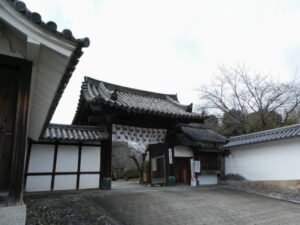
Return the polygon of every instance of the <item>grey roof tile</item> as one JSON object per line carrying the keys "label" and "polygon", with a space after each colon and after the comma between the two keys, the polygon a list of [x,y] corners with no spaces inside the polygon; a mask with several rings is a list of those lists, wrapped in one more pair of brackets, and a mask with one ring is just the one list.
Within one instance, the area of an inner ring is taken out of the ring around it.
{"label": "grey roof tile", "polygon": [[78,114],[81,106],[80,102],[83,101],[89,102],[91,104],[101,104],[109,106],[120,110],[124,110],[130,113],[148,114],[183,119],[200,122],[204,119],[200,114],[188,111],[191,109],[191,105],[183,105],[178,102],[177,95],[164,94],[135,89],[117,85],[97,80],[85,76],[85,79],[82,85],[82,89],[79,103],[76,115],[73,122],[75,121]]}
{"label": "grey roof tile", "polygon": [[226,143],[227,141],[227,139],[223,136],[213,131],[208,129],[207,127],[203,126],[202,127],[198,125],[182,125],[182,129],[185,134],[192,139],[196,141],[202,141],[220,143]]}
{"label": "grey roof tile", "polygon": [[7,0],[14,8],[15,10],[24,15],[24,19],[30,20],[32,23],[36,24],[42,28],[43,29],[47,30],[52,33],[60,37],[62,37],[76,43],[83,47],[88,47],[90,43],[89,39],[88,38],[76,39],[73,35],[71,30],[67,29],[65,29],[61,32],[57,31],[57,27],[56,23],[52,21],[44,22],[40,14],[36,12],[31,12],[23,1],[13,0]]}
{"label": "grey roof tile", "polygon": [[184,134],[184,137],[180,136],[178,136],[184,143],[188,143],[188,145],[192,145],[197,146],[197,145],[201,146],[201,142],[221,143],[222,144],[223,144],[229,141],[223,136],[213,131],[208,129],[205,125],[201,124],[179,124],[178,126],[180,129],[182,134]]}
{"label": "grey roof tile", "polygon": [[58,124],[49,124],[49,125],[41,139],[43,141],[57,141],[78,142],[98,142],[109,138],[109,135],[105,127],[99,126],[96,127],[92,126],[69,125]]}
{"label": "grey roof tile", "polygon": [[273,141],[285,139],[289,138],[300,137],[300,124],[295,124],[297,125],[294,125],[283,127],[268,130],[239,136],[232,137],[230,138],[230,142],[223,146],[226,148],[238,147],[239,146],[254,144]]}

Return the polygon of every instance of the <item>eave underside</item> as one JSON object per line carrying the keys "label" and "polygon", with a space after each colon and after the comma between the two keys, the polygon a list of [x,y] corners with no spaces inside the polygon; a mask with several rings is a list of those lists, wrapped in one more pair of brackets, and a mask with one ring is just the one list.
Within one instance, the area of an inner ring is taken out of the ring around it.
{"label": "eave underside", "polygon": [[109,123],[115,123],[136,126],[144,125],[149,127],[152,124],[153,127],[167,127],[173,125],[177,123],[187,123],[194,122],[203,123],[203,118],[183,118],[179,116],[173,115],[168,115],[150,114],[146,112],[131,112],[124,109],[117,109],[112,107],[100,105],[94,105],[92,106],[88,103],[81,99],[78,109],[72,124],[77,125],[95,125]]}

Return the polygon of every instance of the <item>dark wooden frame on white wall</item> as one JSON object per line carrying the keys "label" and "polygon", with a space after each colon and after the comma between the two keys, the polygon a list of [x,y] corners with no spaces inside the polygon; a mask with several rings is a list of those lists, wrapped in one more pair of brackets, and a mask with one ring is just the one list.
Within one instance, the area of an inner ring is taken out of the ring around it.
{"label": "dark wooden frame on white wall", "polygon": [[[76,189],[69,189],[72,190],[79,190],[80,180],[80,175],[93,174],[99,174],[99,186],[98,186],[100,189],[101,172],[101,151],[100,153],[100,161],[99,159],[100,164],[99,166],[100,170],[98,171],[80,171],[81,163],[82,147],[86,146],[90,146],[99,147],[100,152],[101,150],[101,144],[88,144],[80,142],[76,143],[54,142],[47,142],[41,141],[37,142],[29,139],[28,144],[28,149],[26,159],[25,169],[24,184],[24,190],[26,187],[27,181],[27,177],[30,176],[51,176],[51,184],[50,191],[54,191],[55,177],[57,175],[76,175]],[[30,160],[31,150],[33,144],[52,145],[53,145],[54,149],[54,156],[53,161],[52,172],[28,172],[29,164]],[[58,151],[58,146],[61,146],[59,145],[66,146],[64,145],[73,146],[77,146],[78,148],[78,152],[77,171],[75,172],[56,172],[57,155]]]}

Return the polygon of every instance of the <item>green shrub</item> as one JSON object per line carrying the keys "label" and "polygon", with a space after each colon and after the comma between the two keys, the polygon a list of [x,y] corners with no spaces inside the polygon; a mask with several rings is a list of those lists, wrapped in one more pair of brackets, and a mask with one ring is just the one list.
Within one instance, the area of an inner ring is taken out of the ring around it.
{"label": "green shrub", "polygon": [[124,177],[125,171],[124,173],[124,168],[117,168],[113,170],[112,176],[112,180],[114,180],[114,181],[118,179],[123,179]]}
{"label": "green shrub", "polygon": [[128,180],[129,179],[135,178],[139,178],[139,173],[137,169],[136,168],[132,168],[127,170],[126,170],[124,174],[124,179]]}

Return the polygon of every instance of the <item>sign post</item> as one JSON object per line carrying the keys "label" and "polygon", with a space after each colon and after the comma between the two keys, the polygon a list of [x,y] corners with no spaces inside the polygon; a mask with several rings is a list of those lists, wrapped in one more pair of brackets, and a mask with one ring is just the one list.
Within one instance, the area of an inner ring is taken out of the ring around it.
{"label": "sign post", "polygon": [[191,186],[193,187],[197,186],[197,182],[195,176],[194,163],[194,159],[190,159],[191,174]]}

